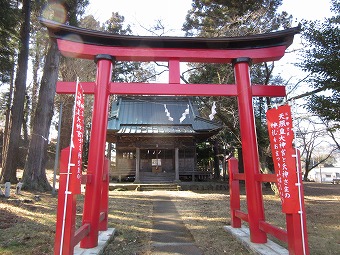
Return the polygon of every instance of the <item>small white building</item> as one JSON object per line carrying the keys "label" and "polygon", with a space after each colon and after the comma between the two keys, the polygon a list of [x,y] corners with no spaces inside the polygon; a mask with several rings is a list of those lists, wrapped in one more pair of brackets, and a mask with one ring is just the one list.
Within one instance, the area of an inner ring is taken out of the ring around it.
{"label": "small white building", "polygon": [[308,180],[317,182],[332,183],[340,183],[340,167],[321,167],[319,168],[315,168],[311,170],[308,174]]}

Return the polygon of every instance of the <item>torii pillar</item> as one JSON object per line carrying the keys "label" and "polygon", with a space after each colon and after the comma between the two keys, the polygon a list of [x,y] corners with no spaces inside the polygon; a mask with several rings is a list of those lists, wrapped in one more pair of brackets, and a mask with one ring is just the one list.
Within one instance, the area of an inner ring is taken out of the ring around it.
{"label": "torii pillar", "polygon": [[88,161],[87,178],[89,178],[86,184],[86,188],[84,204],[83,224],[90,224],[90,233],[81,242],[81,248],[91,248],[98,245],[98,233],[100,229],[99,222],[100,217],[108,217],[108,215],[100,215],[100,199],[102,196],[101,191],[101,184],[103,176],[105,148],[106,140],[107,121],[109,102],[109,88],[111,80],[112,68],[114,59],[112,56],[104,54],[99,54],[94,58],[97,65],[96,84],[94,94],[95,94],[94,101],[92,119],[92,124],[90,140],[89,156]]}
{"label": "torii pillar", "polygon": [[252,98],[250,74],[249,69],[249,65],[251,62],[251,58],[238,58],[233,60],[235,78],[238,94],[238,101],[239,117],[241,136],[243,161],[244,169],[247,169],[247,173],[245,177],[246,190],[252,192],[247,192],[247,202],[250,234],[251,232],[250,238],[253,243],[265,243],[267,240],[267,235],[259,227],[259,221],[264,221],[265,217],[263,203],[262,189],[261,187],[262,183],[254,181],[256,179],[256,175],[260,174],[260,166],[255,121]]}

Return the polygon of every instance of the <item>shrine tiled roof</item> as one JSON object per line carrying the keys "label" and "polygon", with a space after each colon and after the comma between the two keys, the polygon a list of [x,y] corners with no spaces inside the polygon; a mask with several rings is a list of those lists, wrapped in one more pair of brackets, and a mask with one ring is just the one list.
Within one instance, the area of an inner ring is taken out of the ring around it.
{"label": "shrine tiled roof", "polygon": [[114,103],[112,104],[111,113],[108,123],[108,133],[125,134],[161,134],[172,134],[176,135],[185,134],[190,134],[192,135],[204,133],[215,133],[219,131],[221,127],[216,122],[200,117],[197,107],[192,102],[189,98],[183,97],[164,97],[156,96],[152,97],[146,96],[140,97],[122,97]]}

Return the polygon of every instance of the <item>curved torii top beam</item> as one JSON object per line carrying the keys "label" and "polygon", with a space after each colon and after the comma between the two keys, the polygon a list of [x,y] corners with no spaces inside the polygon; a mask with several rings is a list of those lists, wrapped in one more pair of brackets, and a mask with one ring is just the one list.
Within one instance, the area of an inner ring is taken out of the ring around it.
{"label": "curved torii top beam", "polygon": [[295,34],[299,33],[301,27],[296,27],[280,31],[268,33],[236,37],[222,37],[214,38],[192,37],[144,36],[119,35],[98,31],[75,27],[44,19],[40,19],[41,23],[48,28],[51,37],[57,40],[59,49],[64,55],[77,58],[94,59],[97,54],[107,54],[115,56],[116,60],[127,61],[167,61],[175,59],[181,62],[229,63],[234,59],[242,57],[246,57],[251,58],[253,63],[278,60],[284,55],[285,51],[291,44]]}

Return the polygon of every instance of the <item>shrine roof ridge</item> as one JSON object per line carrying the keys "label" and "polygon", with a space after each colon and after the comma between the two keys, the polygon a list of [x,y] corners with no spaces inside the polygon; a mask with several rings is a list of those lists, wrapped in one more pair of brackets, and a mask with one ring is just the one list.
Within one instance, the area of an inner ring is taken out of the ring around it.
{"label": "shrine roof ridge", "polygon": [[279,46],[289,47],[293,41],[294,35],[299,33],[301,29],[300,26],[295,27],[279,31],[260,34],[232,37],[217,37],[213,38],[197,37],[182,37],[160,36],[147,36],[125,35],[120,35],[94,30],[71,26],[42,18],[40,18],[40,22],[48,29],[49,33],[52,38],[102,46],[123,47],[165,48],[192,49],[246,49],[265,48]]}

